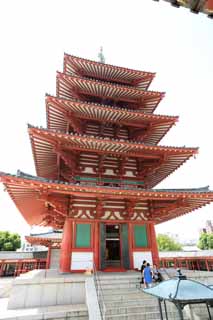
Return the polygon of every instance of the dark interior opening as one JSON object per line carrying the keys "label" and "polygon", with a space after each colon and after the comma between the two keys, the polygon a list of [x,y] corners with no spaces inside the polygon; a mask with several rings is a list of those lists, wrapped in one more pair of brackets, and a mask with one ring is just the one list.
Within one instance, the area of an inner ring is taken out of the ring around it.
{"label": "dark interior opening", "polygon": [[107,267],[115,267],[120,266],[121,261],[119,260],[121,259],[120,252],[120,226],[118,225],[106,225],[106,250],[105,254],[106,264]]}

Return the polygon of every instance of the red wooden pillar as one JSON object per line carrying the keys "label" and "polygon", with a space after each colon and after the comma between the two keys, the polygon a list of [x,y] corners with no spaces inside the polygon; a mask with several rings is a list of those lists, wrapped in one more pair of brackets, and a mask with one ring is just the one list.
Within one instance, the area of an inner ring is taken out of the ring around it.
{"label": "red wooden pillar", "polygon": [[155,229],[153,222],[152,224],[151,222],[150,227],[150,232],[151,248],[152,254],[153,264],[157,264],[155,265],[159,266],[159,255],[157,243]]}
{"label": "red wooden pillar", "polygon": [[198,259],[196,260],[197,270],[200,270],[199,262]]}
{"label": "red wooden pillar", "polygon": [[130,269],[133,269],[134,268],[133,257],[133,226],[130,222],[128,225],[128,235],[129,247],[129,251],[130,265]]}
{"label": "red wooden pillar", "polygon": [[4,261],[1,261],[0,268],[0,278],[3,274]]}
{"label": "red wooden pillar", "polygon": [[66,218],[63,231],[63,236],[61,245],[60,260],[60,272],[65,273],[71,272],[70,271],[71,259],[71,255],[72,237],[72,221],[68,218]]}
{"label": "red wooden pillar", "polygon": [[213,271],[213,259],[211,257],[210,260],[210,271]]}
{"label": "red wooden pillar", "polygon": [[213,10],[213,0],[207,0],[207,4],[206,2],[205,8],[210,9],[208,10]]}
{"label": "red wooden pillar", "polygon": [[50,269],[50,264],[51,260],[50,262],[51,258],[51,248],[52,247],[48,246],[48,249],[46,263],[46,269]]}
{"label": "red wooden pillar", "polygon": [[20,272],[21,269],[22,261],[18,261],[16,264],[15,276],[19,276],[21,271]]}
{"label": "red wooden pillar", "polygon": [[94,263],[97,270],[99,270],[99,224],[100,223],[96,222],[95,221],[93,230],[94,234]]}
{"label": "red wooden pillar", "polygon": [[210,271],[208,261],[208,259],[205,259],[205,262],[207,271]]}

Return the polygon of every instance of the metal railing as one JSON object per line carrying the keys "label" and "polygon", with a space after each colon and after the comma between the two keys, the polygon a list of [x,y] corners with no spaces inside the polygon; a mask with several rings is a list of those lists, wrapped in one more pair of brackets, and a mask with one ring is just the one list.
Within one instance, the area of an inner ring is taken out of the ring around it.
{"label": "metal railing", "polygon": [[98,302],[100,310],[101,318],[103,320],[105,320],[106,312],[106,307],[104,301],[103,292],[100,280],[95,264],[93,262],[93,276],[96,290]]}
{"label": "metal railing", "polygon": [[[101,320],[105,320],[106,312],[106,307],[104,301],[103,293],[101,285],[101,283],[97,270],[96,266],[93,260],[74,260],[73,263],[75,263],[80,264],[78,263],[84,264],[84,267],[83,267],[88,273],[93,275],[93,278],[95,286],[97,296],[98,304],[100,312]],[[82,270],[82,267],[81,268]]]}
{"label": "metal railing", "polygon": [[166,268],[160,268],[159,271],[161,275],[162,276],[163,276],[162,274],[162,270],[167,276],[169,280],[170,279],[172,278],[170,274],[169,273]]}

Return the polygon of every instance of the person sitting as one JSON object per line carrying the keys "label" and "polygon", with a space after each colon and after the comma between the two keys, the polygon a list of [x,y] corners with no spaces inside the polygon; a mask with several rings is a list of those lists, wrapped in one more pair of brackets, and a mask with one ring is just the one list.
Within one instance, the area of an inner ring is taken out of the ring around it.
{"label": "person sitting", "polygon": [[162,281],[162,277],[158,269],[157,268],[157,267],[154,263],[152,271],[153,277],[153,281],[156,282],[161,282]]}

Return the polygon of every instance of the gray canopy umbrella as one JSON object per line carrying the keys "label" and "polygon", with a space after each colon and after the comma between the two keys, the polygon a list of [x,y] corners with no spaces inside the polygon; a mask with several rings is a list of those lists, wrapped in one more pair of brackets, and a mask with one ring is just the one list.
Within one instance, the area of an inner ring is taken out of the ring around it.
{"label": "gray canopy umbrella", "polygon": [[166,305],[166,301],[174,303],[178,310],[179,314],[181,320],[183,319],[183,308],[187,305],[194,304],[198,304],[205,303],[207,308],[209,319],[212,319],[210,313],[209,306],[213,306],[213,286],[207,286],[197,281],[187,279],[186,276],[182,275],[180,270],[177,270],[178,273],[177,276],[168,280],[164,281],[157,285],[151,288],[143,289],[144,292],[158,298],[160,313],[161,320],[163,320],[163,315],[161,302],[162,303],[163,301],[164,305],[166,320],[168,317]]}

